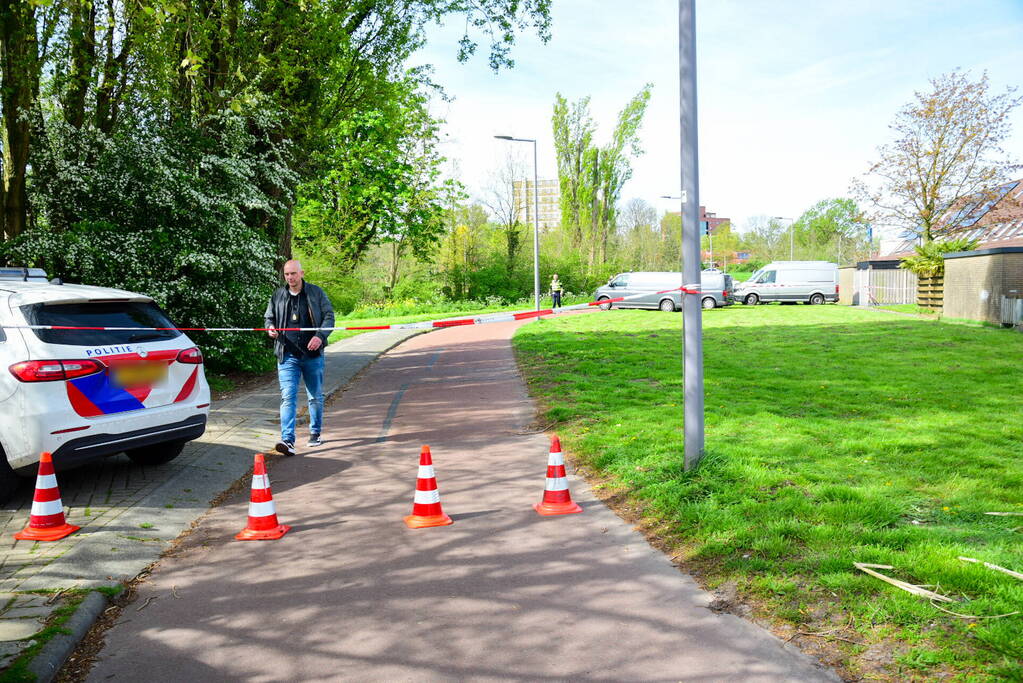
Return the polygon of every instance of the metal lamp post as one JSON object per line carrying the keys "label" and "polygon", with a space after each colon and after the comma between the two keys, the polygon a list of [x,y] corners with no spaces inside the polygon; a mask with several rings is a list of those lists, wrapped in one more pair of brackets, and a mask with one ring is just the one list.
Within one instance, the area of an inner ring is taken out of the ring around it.
{"label": "metal lamp post", "polygon": [[794,232],[793,228],[794,224],[794,219],[792,218],[777,216],[772,216],[776,220],[785,220],[789,221],[790,243],[790,261],[794,260]]}
{"label": "metal lamp post", "polygon": [[[540,311],[540,286],[539,263],[539,215],[538,184],[537,144],[535,139],[518,138],[505,135],[495,135],[494,138],[508,141],[529,142],[533,143],[534,159],[534,238],[533,242],[534,252],[534,302],[536,311]],[[524,181],[524,194],[528,203],[528,181]]]}
{"label": "metal lamp post", "polygon": [[[698,220],[699,198],[697,119],[697,90],[695,0],[679,0],[680,134],[681,183],[682,195],[682,273],[684,286],[694,285],[700,287],[700,241]],[[697,467],[703,456],[705,440],[704,419],[704,375],[702,341],[701,296],[685,295],[683,301],[684,469],[688,471]]]}

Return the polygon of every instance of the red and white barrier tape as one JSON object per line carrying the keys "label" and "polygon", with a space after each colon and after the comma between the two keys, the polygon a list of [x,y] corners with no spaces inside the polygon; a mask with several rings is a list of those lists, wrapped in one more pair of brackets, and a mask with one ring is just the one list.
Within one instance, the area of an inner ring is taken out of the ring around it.
{"label": "red and white barrier tape", "polygon": [[64,330],[122,331],[170,331],[193,332],[241,332],[246,331],[267,332],[274,328],[277,332],[295,331],[314,332],[362,330],[415,329],[427,329],[523,320],[543,316],[556,315],[570,311],[611,304],[641,297],[654,296],[680,291],[686,294],[700,294],[699,285],[690,285],[658,292],[644,292],[639,294],[602,300],[552,309],[511,313],[503,313],[474,317],[399,324],[366,326],[293,328],[207,327],[130,327],[96,326],[30,325],[3,325],[3,329]]}

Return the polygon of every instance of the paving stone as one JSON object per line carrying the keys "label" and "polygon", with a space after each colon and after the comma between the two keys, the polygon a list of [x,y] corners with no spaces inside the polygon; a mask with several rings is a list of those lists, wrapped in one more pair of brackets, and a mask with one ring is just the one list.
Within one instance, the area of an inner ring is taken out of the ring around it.
{"label": "paving stone", "polygon": [[44,621],[35,619],[0,619],[0,641],[16,641],[23,640],[30,637],[43,629]]}
{"label": "paving stone", "polygon": [[10,641],[6,642],[0,642],[0,669],[5,668],[11,664],[21,651],[25,644],[17,641]]}
{"label": "paving stone", "polygon": [[44,619],[50,615],[56,607],[56,604],[48,605],[44,604],[36,605],[28,605],[22,606],[17,604],[2,614],[3,619],[17,619],[31,617]]}

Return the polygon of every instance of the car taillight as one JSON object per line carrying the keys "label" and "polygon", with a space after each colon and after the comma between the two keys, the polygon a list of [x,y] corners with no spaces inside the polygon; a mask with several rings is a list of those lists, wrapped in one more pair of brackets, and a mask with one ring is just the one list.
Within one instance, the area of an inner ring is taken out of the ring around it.
{"label": "car taillight", "polygon": [[203,364],[203,357],[199,347],[190,347],[192,348],[182,350],[177,357],[178,362],[186,364]]}
{"label": "car taillight", "polygon": [[80,360],[43,360],[25,361],[14,364],[9,367],[10,372],[19,380],[23,382],[34,382],[68,380],[98,373],[104,371],[106,366],[99,361],[88,359]]}
{"label": "car taillight", "polygon": [[725,300],[728,298],[728,291],[726,290],[722,290],[722,299]]}

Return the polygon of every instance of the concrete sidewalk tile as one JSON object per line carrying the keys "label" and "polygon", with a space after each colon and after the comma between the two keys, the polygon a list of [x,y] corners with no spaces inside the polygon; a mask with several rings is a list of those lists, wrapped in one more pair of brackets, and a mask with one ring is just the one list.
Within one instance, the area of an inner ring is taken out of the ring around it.
{"label": "concrete sidewalk tile", "polygon": [[17,619],[47,617],[53,610],[53,605],[46,605],[45,602],[39,604],[30,604],[22,606],[16,606],[8,610],[2,615],[3,619]]}
{"label": "concrete sidewalk tile", "polygon": [[11,664],[24,648],[26,644],[16,641],[0,641],[0,671]]}
{"label": "concrete sidewalk tile", "polygon": [[43,628],[44,622],[36,619],[0,619],[0,641],[19,641],[27,639],[39,632]]}

